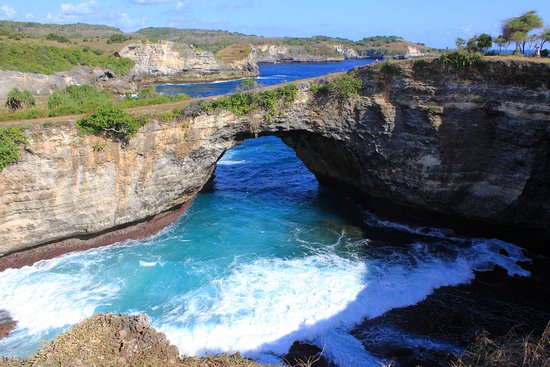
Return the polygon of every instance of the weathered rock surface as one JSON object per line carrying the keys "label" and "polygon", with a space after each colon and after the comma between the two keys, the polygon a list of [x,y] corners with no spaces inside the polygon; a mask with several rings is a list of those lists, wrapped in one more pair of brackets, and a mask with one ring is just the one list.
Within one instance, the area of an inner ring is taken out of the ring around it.
{"label": "weathered rock surface", "polygon": [[119,52],[120,56],[132,59],[135,63],[130,75],[135,82],[186,82],[218,80],[258,76],[258,67],[253,58],[249,55],[245,58],[229,64],[214,57],[210,52],[197,50],[186,44],[167,41],[163,41],[156,43],[146,43],[132,44],[125,47]]}
{"label": "weathered rock surface", "polygon": [[110,142],[102,149],[96,149],[99,137],[78,137],[74,126],[34,127],[29,131],[29,144],[19,163],[6,167],[0,174],[0,254],[6,254],[60,239],[89,235],[147,218],[187,201],[206,183],[223,153],[243,140],[258,135],[280,135],[321,182],[348,187],[371,201],[416,213],[418,218],[428,214],[448,219],[447,224],[474,223],[496,236],[503,227],[523,236],[531,235],[541,240],[550,236],[550,66],[538,63],[490,61],[466,71],[454,72],[436,61],[402,62],[393,67],[378,65],[357,69],[353,72],[364,81],[362,95],[345,101],[311,94],[307,83],[299,83],[300,96],[284,115],[266,121],[260,112],[250,116],[237,117],[228,112],[205,113],[185,121],[160,122],[152,119],[125,148]]}
{"label": "weathered rock surface", "polygon": [[360,57],[356,50],[350,48],[342,45],[326,45],[329,50],[325,50],[324,54],[315,54],[310,52],[303,46],[292,46],[268,44],[256,45],[252,46],[257,62],[262,63],[298,62],[316,62],[339,61],[346,59],[356,59]]}
{"label": "weathered rock surface", "polygon": [[119,94],[132,93],[137,90],[136,86],[129,82],[124,78],[117,77],[113,72],[106,69],[80,66],[65,72],[60,72],[50,75],[28,73],[13,71],[4,71],[0,70],[0,99],[5,99],[10,90],[15,87],[22,89],[29,90],[33,95],[42,96],[49,96],[53,91],[62,89],[69,85],[75,84],[79,85],[86,84],[91,84],[95,85],[100,89],[107,90]]}

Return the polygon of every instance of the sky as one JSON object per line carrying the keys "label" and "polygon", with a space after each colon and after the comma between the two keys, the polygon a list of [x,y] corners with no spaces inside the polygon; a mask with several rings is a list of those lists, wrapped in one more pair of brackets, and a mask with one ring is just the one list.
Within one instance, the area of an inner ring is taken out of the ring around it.
{"label": "sky", "polygon": [[356,40],[374,35],[397,35],[412,41],[440,48],[453,48],[457,37],[466,39],[481,33],[498,35],[501,23],[508,18],[516,16],[530,10],[536,10],[550,28],[550,0],[326,0],[116,0],[0,0],[0,19],[49,23],[80,23],[103,24],[117,27],[126,32],[130,32],[146,27],[167,27],[224,30],[264,36],[284,36],[307,37],[317,35],[340,37]]}

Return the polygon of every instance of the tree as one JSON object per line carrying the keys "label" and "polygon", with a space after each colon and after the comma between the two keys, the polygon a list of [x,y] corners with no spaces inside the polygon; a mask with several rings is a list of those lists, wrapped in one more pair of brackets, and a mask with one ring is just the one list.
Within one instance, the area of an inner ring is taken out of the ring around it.
{"label": "tree", "polygon": [[484,33],[477,37],[477,46],[481,51],[482,53],[486,53],[491,47],[493,43],[493,38],[488,34]]}
{"label": "tree", "polygon": [[455,44],[457,49],[463,49],[466,45],[466,41],[460,37],[456,39]]}
{"label": "tree", "polygon": [[30,107],[35,106],[36,102],[34,97],[30,91],[26,90],[21,90],[16,87],[11,89],[7,96],[6,105],[12,112],[25,107]]}
{"label": "tree", "polygon": [[502,53],[502,48],[508,49],[506,48],[509,46],[510,40],[507,40],[504,36],[500,35],[494,39],[494,41],[499,47],[499,54]]}
{"label": "tree", "polygon": [[543,30],[543,32],[539,35],[541,41],[540,48],[542,49],[544,45],[546,42],[550,42],[550,27],[549,27]]}
{"label": "tree", "polygon": [[542,20],[534,10],[527,12],[520,16],[506,20],[502,26],[502,35],[508,40],[514,41],[516,44],[516,55],[520,52],[525,53],[525,44],[527,41],[528,33],[537,28],[541,28],[543,24]]}

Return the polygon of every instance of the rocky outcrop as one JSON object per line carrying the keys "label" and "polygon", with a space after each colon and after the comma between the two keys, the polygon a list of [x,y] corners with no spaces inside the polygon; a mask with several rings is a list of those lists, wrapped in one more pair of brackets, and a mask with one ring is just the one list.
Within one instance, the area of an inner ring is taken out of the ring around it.
{"label": "rocky outcrop", "polygon": [[111,71],[106,69],[81,66],[65,72],[60,72],[50,75],[12,71],[4,71],[0,70],[0,95],[0,99],[5,99],[10,90],[15,87],[22,89],[29,90],[33,95],[40,96],[49,96],[53,91],[62,89],[69,85],[75,84],[79,85],[86,84],[91,84],[96,85],[99,89],[108,91],[119,94],[132,93],[136,91],[136,86],[129,82],[124,78],[118,77]]}
{"label": "rocky outcrop", "polygon": [[356,59],[360,57],[357,51],[351,48],[337,44],[326,45],[325,49],[321,50],[311,50],[304,46],[293,46],[269,44],[252,46],[257,62],[262,63],[300,62],[318,62],[341,61],[347,59]]}
{"label": "rocky outcrop", "polygon": [[209,356],[203,358],[189,357],[181,357],[176,346],[172,345],[164,333],[159,332],[150,326],[148,317],[142,314],[136,315],[131,315],[107,313],[99,313],[81,322],[55,338],[50,342],[44,342],[42,349],[25,361],[14,358],[0,356],[0,366],[11,367],[44,367],[63,366],[86,367],[117,366],[142,367],[146,366],[181,367],[201,366],[250,367],[268,367],[244,358],[238,354]]}
{"label": "rocky outcrop", "polygon": [[249,55],[245,58],[231,63],[227,63],[214,57],[210,52],[197,50],[186,44],[167,41],[163,41],[156,43],[142,43],[127,45],[119,52],[120,56],[130,58],[135,62],[130,74],[132,80],[142,83],[153,82],[193,82],[232,79],[246,77],[253,77],[258,75],[258,67],[253,58]]}
{"label": "rocky outcrop", "polygon": [[503,228],[523,236],[532,235],[540,239],[550,237],[550,65],[544,63],[501,61],[486,61],[468,70],[455,71],[437,61],[418,60],[392,64],[379,64],[354,70],[364,86],[360,96],[342,101],[329,95],[312,95],[307,82],[299,83],[299,99],[281,116],[266,120],[261,112],[248,116],[236,116],[224,111],[203,113],[193,118],[163,122],[152,118],[125,147],[94,136],[79,137],[71,124],[48,127],[36,125],[29,130],[29,144],[19,163],[4,168],[0,175],[0,252],[4,254],[71,237],[88,236],[150,217],[186,202],[206,183],[223,153],[245,139],[260,135],[277,135],[284,139],[322,183],[335,184],[351,189],[373,203],[402,212],[411,211],[418,219],[428,215],[447,219],[446,224],[470,223],[498,235]]}

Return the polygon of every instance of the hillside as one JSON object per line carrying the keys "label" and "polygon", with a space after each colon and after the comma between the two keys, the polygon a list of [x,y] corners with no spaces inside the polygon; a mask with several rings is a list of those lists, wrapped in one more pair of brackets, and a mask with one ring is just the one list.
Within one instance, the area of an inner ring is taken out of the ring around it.
{"label": "hillside", "polygon": [[353,49],[362,57],[405,56],[408,51],[408,47],[412,47],[425,54],[437,54],[439,50],[411,42],[396,36],[377,36],[365,38],[357,41],[341,38],[318,36],[307,38],[283,37],[267,37],[251,35],[246,35],[241,33],[212,30],[185,30],[173,28],[144,28],[133,34],[143,36],[153,40],[165,40],[188,43],[197,48],[215,53],[232,44],[242,44],[263,45],[268,44],[286,46],[301,46],[308,53],[335,57],[334,48],[328,46],[341,45]]}
{"label": "hillside", "polygon": [[0,23],[0,34],[6,35],[19,33],[31,36],[42,36],[50,33],[54,33],[71,38],[88,37],[107,37],[116,34],[120,34],[124,33],[117,28],[101,25],[95,25],[76,23],[78,24],[44,24],[32,22],[18,22],[3,20]]}

